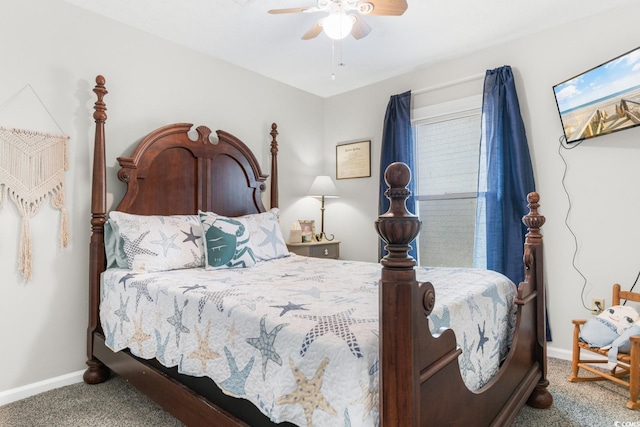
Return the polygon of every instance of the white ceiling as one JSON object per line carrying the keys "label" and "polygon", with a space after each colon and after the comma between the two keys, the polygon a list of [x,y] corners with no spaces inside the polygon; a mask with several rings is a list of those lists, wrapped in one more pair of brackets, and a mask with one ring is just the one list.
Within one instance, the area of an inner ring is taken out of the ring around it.
{"label": "white ceiling", "polygon": [[373,29],[367,37],[357,40],[350,36],[332,46],[332,41],[323,34],[306,42],[300,38],[323,14],[319,13],[267,14],[270,9],[316,6],[316,0],[66,0],[73,4],[282,82],[322,97],[328,97],[509,40],[557,26],[630,3],[636,0],[410,0],[405,14],[398,17],[369,16],[364,18]]}

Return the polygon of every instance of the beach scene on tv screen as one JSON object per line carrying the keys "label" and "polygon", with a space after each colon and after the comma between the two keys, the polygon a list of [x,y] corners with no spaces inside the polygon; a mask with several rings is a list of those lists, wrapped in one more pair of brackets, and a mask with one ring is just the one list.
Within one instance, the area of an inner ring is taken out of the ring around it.
{"label": "beach scene on tv screen", "polygon": [[553,87],[565,135],[567,142],[572,142],[640,125],[640,47],[632,51]]}

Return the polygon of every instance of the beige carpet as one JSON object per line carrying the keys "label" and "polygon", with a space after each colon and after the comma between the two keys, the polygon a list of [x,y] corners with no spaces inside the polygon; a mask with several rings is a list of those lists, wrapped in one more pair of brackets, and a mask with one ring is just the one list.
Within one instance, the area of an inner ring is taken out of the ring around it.
{"label": "beige carpet", "polygon": [[549,389],[553,396],[554,404],[551,408],[544,410],[535,409],[525,406],[520,412],[513,426],[576,427],[602,427],[615,426],[640,427],[640,410],[628,410],[625,405],[629,398],[628,390],[622,386],[609,381],[603,381],[576,383],[568,382],[566,378],[570,373],[571,361],[549,358],[548,369]]}
{"label": "beige carpet", "polygon": [[[116,377],[103,384],[91,386],[81,383],[54,390],[0,407],[0,427],[82,427],[121,426],[144,427],[178,426],[182,424],[120,378]],[[515,426],[573,427],[640,426],[640,410],[632,411],[625,408],[628,397],[626,389],[611,382],[569,383],[566,378],[570,370],[570,362],[550,358],[548,372],[550,388],[554,398],[554,405],[551,409],[539,410],[527,407],[523,408],[516,419]]]}

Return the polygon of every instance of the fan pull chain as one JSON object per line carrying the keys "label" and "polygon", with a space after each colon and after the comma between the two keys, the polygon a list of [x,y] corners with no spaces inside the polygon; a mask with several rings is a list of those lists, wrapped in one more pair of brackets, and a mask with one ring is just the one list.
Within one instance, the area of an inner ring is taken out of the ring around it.
{"label": "fan pull chain", "polygon": [[332,65],[332,69],[331,80],[334,81],[336,77],[335,74],[335,62],[336,64],[335,57],[335,40],[333,40],[331,41],[332,59],[331,57]]}
{"label": "fan pull chain", "polygon": [[342,47],[340,44],[340,53],[339,51],[340,59],[338,63],[336,60],[336,43],[340,43],[340,40],[336,41],[337,40],[332,40],[332,70],[331,79],[332,81],[336,79],[335,68],[336,68],[336,64],[341,67],[344,67],[345,65],[343,61],[343,54]]}

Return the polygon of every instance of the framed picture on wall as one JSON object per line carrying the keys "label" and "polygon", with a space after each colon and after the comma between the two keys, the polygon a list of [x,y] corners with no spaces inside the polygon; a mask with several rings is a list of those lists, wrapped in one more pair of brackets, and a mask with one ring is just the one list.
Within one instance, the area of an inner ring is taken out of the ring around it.
{"label": "framed picture on wall", "polygon": [[371,177],[371,169],[370,140],[363,141],[341,144],[336,146],[336,179],[345,179]]}

